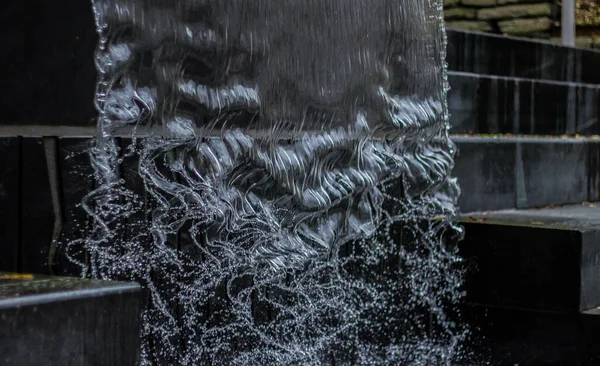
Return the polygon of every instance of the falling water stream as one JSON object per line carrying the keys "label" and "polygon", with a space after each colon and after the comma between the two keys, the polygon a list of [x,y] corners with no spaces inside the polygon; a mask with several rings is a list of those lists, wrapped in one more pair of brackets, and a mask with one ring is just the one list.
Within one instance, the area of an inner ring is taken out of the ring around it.
{"label": "falling water stream", "polygon": [[98,133],[91,155],[98,187],[85,198],[84,207],[93,218],[94,230],[69,248],[85,247],[90,263],[79,263],[87,274],[98,278],[135,280],[142,284],[146,294],[142,332],[142,365],[446,365],[459,355],[465,331],[450,315],[461,294],[461,272],[455,244],[461,230],[452,224],[459,188],[450,176],[455,148],[448,136],[448,115],[446,102],[445,43],[441,1],[352,0],[95,0],[93,4],[100,41],[96,54]]}

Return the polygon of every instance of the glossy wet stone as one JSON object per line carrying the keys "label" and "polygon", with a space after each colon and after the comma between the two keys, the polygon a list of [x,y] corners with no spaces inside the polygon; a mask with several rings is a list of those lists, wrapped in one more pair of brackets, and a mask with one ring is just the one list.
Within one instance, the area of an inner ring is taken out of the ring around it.
{"label": "glossy wet stone", "polygon": [[491,140],[477,142],[468,140],[458,142],[458,154],[455,159],[455,167],[452,174],[458,178],[462,193],[459,199],[459,207],[462,212],[468,212],[482,210],[492,210],[501,208],[514,207],[516,200],[515,162],[516,158],[516,142],[507,142]]}
{"label": "glossy wet stone", "polygon": [[140,290],[139,285],[131,283],[85,280],[77,278],[67,278],[8,273],[0,273],[0,365],[133,365],[138,362],[140,349]]}
{"label": "glossy wet stone", "polygon": [[449,66],[449,70],[488,75],[510,76],[535,79],[590,83],[600,83],[600,71],[597,66],[600,62],[600,52],[586,49],[571,48],[544,42],[527,39],[455,30],[448,30],[448,52],[447,59]]}
{"label": "glossy wet stone", "polygon": [[503,133],[538,135],[594,135],[600,132],[598,120],[600,113],[600,86],[596,85],[546,81],[508,77],[502,77],[453,72],[449,72],[449,82],[451,87],[448,96],[452,133],[496,134]]}
{"label": "glossy wet stone", "polygon": [[463,192],[459,199],[459,206],[462,212],[494,210],[512,208],[532,208],[555,204],[579,203],[596,199],[598,190],[596,184],[598,172],[594,161],[598,159],[597,153],[600,140],[593,139],[561,138],[537,138],[457,136],[452,139],[456,142],[459,151],[453,173],[457,178]]}
{"label": "glossy wet stone", "polygon": [[[588,153],[585,141],[575,140],[559,141],[552,143],[528,143],[518,144],[517,177],[517,207],[522,208],[538,207],[553,204],[561,204],[588,201],[587,192],[587,165]],[[590,144],[597,146],[598,142]]]}
{"label": "glossy wet stone", "polygon": [[600,277],[597,272],[600,265],[600,209],[592,204],[540,209],[498,211],[465,216],[462,221],[466,231],[466,237],[459,245],[469,269],[466,282],[467,302],[509,308],[576,313],[600,306]]}

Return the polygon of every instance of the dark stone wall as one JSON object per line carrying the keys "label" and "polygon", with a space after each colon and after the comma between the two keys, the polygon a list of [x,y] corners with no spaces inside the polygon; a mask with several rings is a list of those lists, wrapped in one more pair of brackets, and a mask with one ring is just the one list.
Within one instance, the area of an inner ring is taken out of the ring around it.
{"label": "dark stone wall", "polygon": [[[90,187],[91,176],[85,141],[69,138],[59,138],[65,134],[59,126],[93,127],[95,123],[94,95],[96,79],[94,56],[97,40],[92,9],[89,0],[32,0],[23,2],[7,2],[0,13],[0,36],[1,42],[0,67],[2,71],[0,99],[0,208],[0,270],[38,273],[75,274],[79,269],[70,268],[60,249],[54,251],[53,243],[75,234],[85,223],[85,216],[78,205]],[[44,132],[33,126],[46,126]]]}
{"label": "dark stone wall", "polygon": [[589,50],[565,47],[545,42],[537,42],[526,39],[456,30],[447,30],[448,40],[447,58],[449,70],[486,75],[506,76],[523,78],[598,84],[600,80],[600,52]]}
{"label": "dark stone wall", "polygon": [[5,365],[34,366],[40,365],[55,366],[78,365],[135,365],[140,363],[140,315],[141,297],[139,285],[121,282],[85,280],[76,278],[36,276],[25,276],[17,277],[0,272],[0,364]]}
{"label": "dark stone wall", "polygon": [[[80,205],[84,197],[94,187],[93,174],[87,151],[90,141],[89,139],[47,137],[43,138],[25,137],[0,137],[0,184],[0,241],[0,271],[21,272],[43,274],[78,275],[82,269],[75,266],[66,258],[63,244],[82,236],[84,231],[89,224],[89,218]],[[82,262],[86,263],[86,258],[79,258]]]}
{"label": "dark stone wall", "polygon": [[1,41],[0,64],[2,72],[2,88],[0,102],[0,125],[28,124],[33,125],[72,125],[81,126],[92,125],[95,114],[93,103],[96,75],[93,54],[97,41],[92,10],[90,2],[85,0],[32,0],[20,2],[4,2],[0,14],[0,37]]}

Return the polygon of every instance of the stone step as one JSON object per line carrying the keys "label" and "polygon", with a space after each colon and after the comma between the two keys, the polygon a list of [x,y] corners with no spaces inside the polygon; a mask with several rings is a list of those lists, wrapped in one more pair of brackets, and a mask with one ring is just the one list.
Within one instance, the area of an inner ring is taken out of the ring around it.
{"label": "stone step", "polygon": [[498,307],[569,313],[577,313],[600,307],[600,208],[591,203],[551,208],[520,210],[509,210],[467,214],[460,219],[465,229],[465,238],[459,245],[461,255],[465,260],[468,270],[466,280],[466,301],[473,304]]}
{"label": "stone step", "polygon": [[0,364],[29,366],[46,365],[133,365],[139,363],[140,347],[140,288],[138,284],[72,278],[0,272]]}
{"label": "stone step", "polygon": [[458,150],[453,176],[457,177],[462,193],[459,199],[459,205],[462,212],[484,211],[514,208],[533,208],[556,204],[566,204],[600,200],[600,138],[545,137],[463,136],[454,135],[452,139],[457,144]]}
{"label": "stone step", "polygon": [[600,84],[600,73],[597,66],[600,62],[600,52],[592,50],[567,47],[544,41],[449,29],[447,32],[448,40],[447,58],[449,70],[487,75],[510,76],[523,78]]}
{"label": "stone step", "polygon": [[450,118],[453,133],[497,134],[502,133],[541,135],[593,135],[600,134],[600,85],[592,84],[550,81],[499,76],[481,75],[459,72],[449,72],[448,78],[451,88],[448,95]]}
{"label": "stone step", "polygon": [[478,306],[465,306],[463,310],[463,321],[470,325],[472,332],[469,339],[465,344],[466,352],[472,354],[456,365],[534,365],[557,366],[587,366],[600,364],[600,313],[596,309],[583,313],[567,313],[541,312]]}

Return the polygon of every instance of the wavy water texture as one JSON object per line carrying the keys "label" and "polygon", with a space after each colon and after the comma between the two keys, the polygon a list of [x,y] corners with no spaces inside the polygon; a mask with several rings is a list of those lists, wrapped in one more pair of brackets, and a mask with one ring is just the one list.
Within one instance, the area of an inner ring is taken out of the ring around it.
{"label": "wavy water texture", "polygon": [[96,59],[99,76],[96,98],[99,131],[91,154],[98,186],[83,202],[95,223],[93,232],[70,247],[84,246],[90,256],[90,274],[94,277],[140,281],[148,295],[143,318],[143,364],[221,365],[420,364],[447,364],[456,356],[464,331],[448,317],[446,307],[460,299],[461,276],[454,243],[461,230],[451,224],[459,188],[450,176],[455,148],[448,136],[445,67],[445,41],[440,2],[377,0],[97,0],[93,2],[100,39]]}

